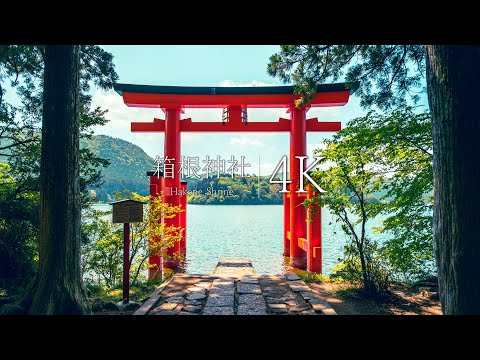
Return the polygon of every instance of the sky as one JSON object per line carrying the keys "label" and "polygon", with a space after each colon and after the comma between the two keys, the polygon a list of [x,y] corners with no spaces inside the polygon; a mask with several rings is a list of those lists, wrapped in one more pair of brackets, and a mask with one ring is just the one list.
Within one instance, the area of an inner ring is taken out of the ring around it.
{"label": "sky", "polygon": [[[113,60],[121,83],[153,85],[202,86],[266,86],[283,85],[280,80],[269,76],[266,71],[269,57],[280,50],[280,46],[229,46],[225,45],[211,46],[198,45],[186,46],[140,46],[117,45],[101,47],[115,56]],[[252,167],[247,169],[258,175],[259,155],[261,176],[270,175],[281,158],[289,153],[289,133],[183,133],[181,140],[181,153],[185,156],[198,156],[202,161],[208,155],[215,158],[218,154],[222,159],[230,159],[232,154],[238,160],[242,155]],[[149,122],[155,117],[165,119],[162,109],[144,109],[127,107],[120,96],[113,90],[106,91],[94,89],[92,106],[99,106],[108,110],[106,117],[110,120],[106,125],[95,127],[93,132],[127,140],[139,146],[154,159],[158,155],[163,156],[164,140],[164,133],[131,133],[129,124],[134,121]],[[316,117],[321,121],[342,121],[342,128],[351,119],[362,115],[367,112],[359,107],[359,98],[351,97],[349,103],[341,107],[311,108],[307,114],[307,118]],[[248,109],[248,122],[263,121],[276,121],[280,117],[289,117],[285,109]],[[186,109],[181,118],[192,118],[192,121],[221,121],[221,109]],[[333,136],[331,132],[313,132],[307,134],[307,156],[311,156],[322,140]]]}

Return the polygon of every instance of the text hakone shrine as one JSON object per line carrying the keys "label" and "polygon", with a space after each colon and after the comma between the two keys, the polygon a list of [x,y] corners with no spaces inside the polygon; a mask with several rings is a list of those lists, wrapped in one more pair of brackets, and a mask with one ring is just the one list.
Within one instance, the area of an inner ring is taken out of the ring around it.
{"label": "text hakone shrine", "polygon": [[[117,83],[114,88],[128,107],[161,108],[165,114],[165,119],[156,118],[151,122],[131,122],[131,132],[165,132],[164,156],[179,161],[181,154],[181,132],[290,132],[290,152],[289,156],[291,181],[288,194],[284,194],[284,255],[290,257],[290,263],[292,267],[318,272],[322,272],[321,229],[321,209],[317,206],[316,211],[308,211],[302,204],[306,196],[310,198],[315,195],[314,188],[309,184],[307,194],[297,193],[299,181],[299,162],[294,156],[306,156],[306,135],[307,131],[327,132],[340,131],[342,122],[323,122],[315,118],[307,119],[306,113],[310,107],[344,106],[348,101],[351,94],[344,83],[319,85],[309,105],[297,108],[294,101],[300,98],[294,92],[292,86],[255,87],[194,87],[138,85]],[[181,241],[175,243],[174,247],[168,249],[168,256],[164,259],[158,256],[151,256],[149,260],[150,268],[148,277],[155,277],[164,266],[173,267],[180,265],[176,254],[186,255],[186,195],[164,195],[164,201],[176,206],[181,205],[185,211],[170,219],[163,219],[167,225],[184,228]],[[281,118],[276,122],[260,122],[247,120],[246,112],[247,108],[286,108],[291,119]],[[196,122],[189,118],[180,119],[184,108],[224,108],[224,116],[217,122]],[[172,187],[186,190],[186,182],[182,182],[179,176],[172,178],[157,177],[150,173],[150,196],[158,196],[160,192]]]}

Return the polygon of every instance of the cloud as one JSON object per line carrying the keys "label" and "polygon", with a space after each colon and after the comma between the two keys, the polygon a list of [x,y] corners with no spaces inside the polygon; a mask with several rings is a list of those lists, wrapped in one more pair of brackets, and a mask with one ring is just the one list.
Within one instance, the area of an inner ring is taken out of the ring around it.
{"label": "cloud", "polygon": [[318,144],[307,144],[307,154],[306,154],[310,159],[314,154],[314,150],[320,149],[324,149],[326,148],[325,144],[321,143],[316,143]]}
{"label": "cloud", "polygon": [[230,138],[229,143],[231,145],[239,145],[243,147],[248,146],[255,146],[262,147],[266,146],[266,144],[257,138],[246,136],[238,136],[240,137],[236,137]]}

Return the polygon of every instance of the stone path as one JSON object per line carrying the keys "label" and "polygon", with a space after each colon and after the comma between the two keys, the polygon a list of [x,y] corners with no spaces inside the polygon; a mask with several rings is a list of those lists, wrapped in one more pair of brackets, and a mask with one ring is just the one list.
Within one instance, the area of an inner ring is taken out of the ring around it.
{"label": "stone path", "polygon": [[170,280],[162,284],[151,296],[134,315],[297,315],[336,315],[336,313],[320,295],[306,285],[297,275],[292,273],[284,275],[257,275],[249,259],[220,259],[212,275],[177,274]]}

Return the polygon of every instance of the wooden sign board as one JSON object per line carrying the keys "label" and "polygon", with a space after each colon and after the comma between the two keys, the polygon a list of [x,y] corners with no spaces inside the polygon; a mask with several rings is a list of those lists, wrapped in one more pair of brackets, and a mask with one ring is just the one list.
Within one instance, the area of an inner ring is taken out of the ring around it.
{"label": "wooden sign board", "polygon": [[113,214],[112,223],[126,223],[143,222],[143,207],[144,203],[139,201],[133,200],[122,200],[110,204],[113,205]]}

